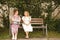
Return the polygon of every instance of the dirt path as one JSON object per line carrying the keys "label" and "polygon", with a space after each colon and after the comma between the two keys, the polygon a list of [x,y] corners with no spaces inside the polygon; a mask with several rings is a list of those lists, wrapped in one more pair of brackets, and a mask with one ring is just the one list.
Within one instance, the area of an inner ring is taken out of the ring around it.
{"label": "dirt path", "polygon": [[[44,38],[34,38],[24,39],[22,38],[17,40],[60,40],[60,38],[48,38],[50,39]],[[10,39],[0,39],[1,40],[12,40]]]}

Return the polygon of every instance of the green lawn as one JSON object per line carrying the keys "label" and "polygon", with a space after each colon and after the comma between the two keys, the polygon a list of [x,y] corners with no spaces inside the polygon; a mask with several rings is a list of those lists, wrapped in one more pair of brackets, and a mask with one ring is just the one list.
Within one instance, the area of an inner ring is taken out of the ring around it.
{"label": "green lawn", "polygon": [[[43,37],[47,37],[42,34],[42,30],[37,29],[33,29],[35,30],[31,33],[30,32],[30,36],[29,34],[30,38],[38,38],[41,37],[39,38]],[[10,36],[9,31],[8,29],[0,29],[0,39],[7,39],[11,38],[11,34]],[[60,33],[53,31],[48,31],[48,37],[56,38],[60,38]],[[25,37],[25,33],[24,33],[23,29],[19,29],[18,38],[24,38]],[[2,31],[1,32],[1,30],[2,30]]]}

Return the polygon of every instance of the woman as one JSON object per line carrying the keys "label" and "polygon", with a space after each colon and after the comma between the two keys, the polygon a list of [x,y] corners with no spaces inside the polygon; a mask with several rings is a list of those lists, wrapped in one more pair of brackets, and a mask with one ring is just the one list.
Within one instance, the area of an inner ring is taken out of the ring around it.
{"label": "woman", "polygon": [[31,25],[31,16],[30,16],[28,11],[25,11],[24,14],[23,18],[22,16],[23,24],[22,25],[26,35],[26,38],[29,38],[29,34],[28,36],[29,32],[32,32],[33,31],[33,27]]}
{"label": "woman", "polygon": [[17,38],[18,30],[21,19],[19,15],[18,14],[18,10],[16,8],[14,11],[14,14],[11,19],[11,28],[12,36],[12,40],[17,40]]}

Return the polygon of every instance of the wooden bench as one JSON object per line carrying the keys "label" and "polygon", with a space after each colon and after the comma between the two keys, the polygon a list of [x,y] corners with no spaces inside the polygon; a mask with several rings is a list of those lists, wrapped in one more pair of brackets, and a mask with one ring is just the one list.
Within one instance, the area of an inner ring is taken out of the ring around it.
{"label": "wooden bench", "polygon": [[[35,28],[40,28],[38,29],[42,28],[43,30],[43,34],[45,34],[46,34],[47,37],[47,23],[45,26],[44,24],[44,20],[41,18],[32,18],[31,21],[32,27]],[[22,28],[22,27],[23,26],[19,27]],[[44,29],[45,29],[45,30],[44,31]],[[44,33],[44,32],[45,32],[45,33]]]}
{"label": "wooden bench", "polygon": [[[44,25],[44,21],[43,18],[32,18],[31,23],[32,25],[33,23],[33,28],[42,28],[43,29],[43,33],[44,35],[44,31],[47,37],[47,25],[48,24]],[[45,32],[44,30],[45,28]]]}
{"label": "wooden bench", "polygon": [[[35,28],[40,28],[38,29],[42,28],[43,30],[43,34],[45,34],[46,34],[47,37],[47,23],[45,26],[44,24],[44,20],[41,18],[32,18],[31,23],[34,29]],[[22,28],[22,26],[18,27],[21,28]],[[22,24],[22,23],[21,22],[21,24]],[[45,30],[44,31],[44,29],[45,29]],[[44,33],[44,32],[45,32],[45,33]]]}

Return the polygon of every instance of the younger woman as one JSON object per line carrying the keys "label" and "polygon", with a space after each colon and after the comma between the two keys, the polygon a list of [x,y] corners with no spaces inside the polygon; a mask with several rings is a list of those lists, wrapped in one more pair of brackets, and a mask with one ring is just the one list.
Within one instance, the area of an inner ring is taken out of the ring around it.
{"label": "younger woman", "polygon": [[26,38],[29,38],[29,34],[28,36],[29,32],[32,32],[33,31],[33,27],[31,25],[31,16],[30,16],[28,11],[25,11],[24,14],[23,18],[22,16],[23,24],[22,25],[26,35]]}
{"label": "younger woman", "polygon": [[12,38],[13,40],[17,40],[18,29],[20,22],[21,19],[19,15],[18,14],[18,10],[16,8],[14,11],[14,14],[11,19],[11,26]]}

